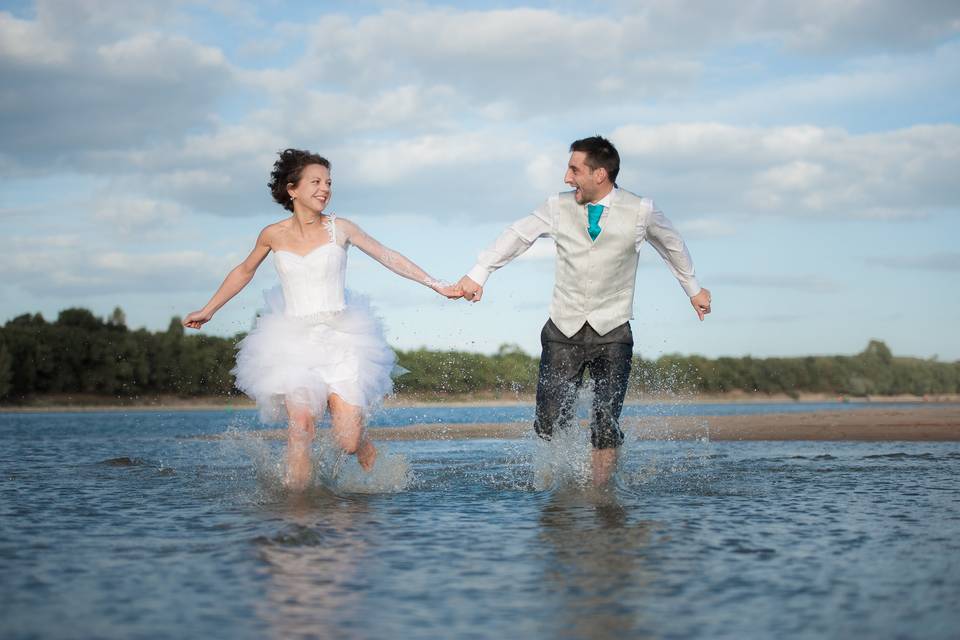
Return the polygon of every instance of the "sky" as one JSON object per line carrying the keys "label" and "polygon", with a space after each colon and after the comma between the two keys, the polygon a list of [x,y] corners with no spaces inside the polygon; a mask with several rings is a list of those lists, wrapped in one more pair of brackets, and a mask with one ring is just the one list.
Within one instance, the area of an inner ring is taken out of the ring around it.
{"label": "sky", "polygon": [[[701,324],[681,288],[652,247],[641,250],[634,310],[635,351],[647,358],[669,353],[757,357],[858,353],[873,339],[884,340],[896,355],[959,360],[960,194],[960,5],[954,0],[749,0],[610,2],[376,2],[43,0],[0,3],[0,228],[6,247],[0,255],[0,323],[27,312],[54,320],[61,309],[80,306],[104,317],[121,306],[131,328],[165,329],[172,318],[202,307],[230,269],[249,253],[261,228],[286,216],[265,187],[277,150],[306,148],[331,159],[334,190],[331,210],[412,259],[436,278],[455,282],[509,223],[528,214],[563,185],[570,141],[600,133],[621,151],[620,186],[653,199],[686,239],[700,283],[712,291],[714,312]],[[451,302],[386,270],[356,249],[349,252],[348,287],[371,296],[394,347],[495,352],[506,343],[537,355],[553,286],[554,246],[541,239],[524,255],[490,277],[481,303]],[[276,275],[269,258],[251,283],[204,327],[204,333],[227,336],[248,329]]]}

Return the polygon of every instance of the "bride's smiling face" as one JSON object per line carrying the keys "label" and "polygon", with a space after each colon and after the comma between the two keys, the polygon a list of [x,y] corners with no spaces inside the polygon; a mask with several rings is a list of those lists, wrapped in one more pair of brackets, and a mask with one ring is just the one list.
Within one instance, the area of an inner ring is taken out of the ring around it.
{"label": "bride's smiling face", "polygon": [[299,181],[294,187],[288,188],[288,192],[295,202],[314,212],[320,212],[324,210],[332,196],[332,182],[328,168],[318,164],[311,164],[304,168]]}

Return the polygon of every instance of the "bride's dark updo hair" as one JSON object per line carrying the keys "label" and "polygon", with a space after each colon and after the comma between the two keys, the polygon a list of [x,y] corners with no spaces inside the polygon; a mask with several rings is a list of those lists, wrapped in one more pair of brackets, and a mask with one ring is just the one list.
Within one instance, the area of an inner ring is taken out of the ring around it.
{"label": "bride's dark updo hair", "polygon": [[274,164],[268,185],[274,200],[292,213],[294,209],[292,200],[287,191],[288,184],[296,185],[299,181],[306,166],[313,164],[317,164],[330,169],[330,162],[325,158],[306,150],[288,148],[279,153],[279,158]]}

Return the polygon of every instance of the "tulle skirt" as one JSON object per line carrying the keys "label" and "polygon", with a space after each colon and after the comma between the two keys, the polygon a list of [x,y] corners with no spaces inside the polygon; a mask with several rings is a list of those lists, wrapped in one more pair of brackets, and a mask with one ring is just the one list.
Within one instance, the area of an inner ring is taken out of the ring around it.
{"label": "tulle skirt", "polygon": [[395,368],[396,356],[386,343],[382,326],[365,297],[347,292],[346,308],[340,312],[307,318],[284,316],[282,291],[277,287],[265,293],[267,307],[257,319],[255,328],[239,343],[236,365],[233,371],[237,387],[257,402],[262,421],[271,422],[286,421],[286,399],[292,399],[298,405],[309,407],[316,418],[323,415],[329,394],[334,393],[350,404],[361,407],[365,415],[375,408],[393,388],[391,374]]}

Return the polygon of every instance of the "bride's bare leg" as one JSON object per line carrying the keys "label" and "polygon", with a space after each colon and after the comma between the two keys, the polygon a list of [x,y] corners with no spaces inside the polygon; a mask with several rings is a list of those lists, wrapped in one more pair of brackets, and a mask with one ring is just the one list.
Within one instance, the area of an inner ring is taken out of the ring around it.
{"label": "bride's bare leg", "polygon": [[286,404],[289,421],[286,457],[286,470],[285,483],[288,488],[295,490],[302,490],[309,486],[312,478],[311,446],[316,434],[315,419],[307,405],[299,403],[294,399],[288,399]]}
{"label": "bride's bare leg", "polygon": [[356,454],[359,465],[366,471],[371,471],[377,455],[377,451],[371,440],[366,435],[363,428],[362,412],[360,407],[347,403],[339,396],[335,394],[329,394],[329,406],[331,414],[331,431],[338,445],[348,454]]}

